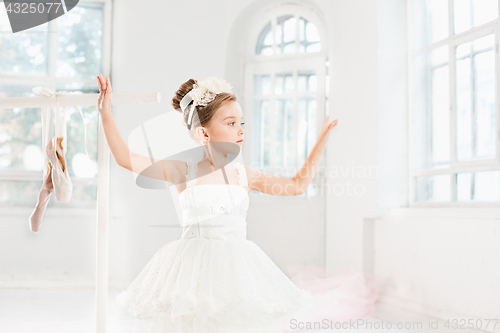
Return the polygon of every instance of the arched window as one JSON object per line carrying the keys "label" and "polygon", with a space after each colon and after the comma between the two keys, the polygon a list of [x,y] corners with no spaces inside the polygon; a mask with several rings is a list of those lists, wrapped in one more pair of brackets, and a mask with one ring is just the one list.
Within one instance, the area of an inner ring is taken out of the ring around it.
{"label": "arched window", "polygon": [[272,33],[273,29],[272,21],[269,21],[259,34],[256,44],[255,53],[257,55],[271,56],[275,54],[312,53],[321,51],[320,36],[316,25],[302,17],[298,18],[292,15],[283,15],[276,18],[274,26],[275,34]]}
{"label": "arched window", "polygon": [[[327,102],[328,80],[326,48],[322,40],[326,40],[324,32],[314,22],[321,22],[315,15],[304,16],[304,9],[280,7],[275,11],[270,11],[255,24],[255,30],[250,33],[250,46],[247,50],[245,65],[245,82],[246,86],[245,97],[246,109],[251,111],[251,116],[245,117],[250,129],[251,163],[253,167],[278,176],[291,178],[305,162],[316,141],[319,129],[325,120]],[[315,196],[323,175],[319,171],[304,196]]]}

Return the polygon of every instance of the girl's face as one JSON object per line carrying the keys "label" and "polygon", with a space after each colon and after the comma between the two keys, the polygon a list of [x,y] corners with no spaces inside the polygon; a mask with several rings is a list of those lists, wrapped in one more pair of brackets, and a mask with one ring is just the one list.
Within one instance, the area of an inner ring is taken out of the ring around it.
{"label": "girl's face", "polygon": [[245,129],[242,127],[244,123],[243,120],[242,110],[238,102],[234,101],[230,101],[225,103],[217,110],[207,126],[205,127],[206,131],[205,131],[200,127],[197,129],[206,143],[208,132],[208,138],[210,142],[226,142],[235,143],[242,147]]}

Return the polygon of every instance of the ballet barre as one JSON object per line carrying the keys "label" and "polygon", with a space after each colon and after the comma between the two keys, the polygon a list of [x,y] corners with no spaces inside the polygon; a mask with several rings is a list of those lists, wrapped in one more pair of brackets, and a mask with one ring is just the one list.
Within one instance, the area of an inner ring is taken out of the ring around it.
{"label": "ballet barre", "polygon": [[[107,329],[106,321],[107,317],[108,281],[108,258],[109,202],[109,149],[107,145],[102,125],[102,121],[99,116],[98,149],[97,206],[97,226],[96,259],[96,333],[105,333]],[[48,105],[53,101],[60,107],[89,106],[97,106],[97,101],[99,94],[95,93],[91,94],[76,94],[64,92],[57,92],[56,95],[49,97],[42,96],[28,97],[18,97],[0,98],[0,109],[15,108],[40,108]],[[145,92],[117,93],[113,92],[113,105],[146,104],[155,104],[160,103],[161,97],[159,92]]]}

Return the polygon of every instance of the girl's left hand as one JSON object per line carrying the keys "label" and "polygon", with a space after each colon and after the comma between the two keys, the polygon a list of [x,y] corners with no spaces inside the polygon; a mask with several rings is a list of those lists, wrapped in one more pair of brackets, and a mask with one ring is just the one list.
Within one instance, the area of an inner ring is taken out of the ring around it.
{"label": "girl's left hand", "polygon": [[330,132],[337,124],[338,123],[338,119],[336,119],[331,122],[329,122],[329,116],[328,116],[324,124],[320,130],[318,138],[318,142],[320,142],[324,144],[326,144],[329,138]]}

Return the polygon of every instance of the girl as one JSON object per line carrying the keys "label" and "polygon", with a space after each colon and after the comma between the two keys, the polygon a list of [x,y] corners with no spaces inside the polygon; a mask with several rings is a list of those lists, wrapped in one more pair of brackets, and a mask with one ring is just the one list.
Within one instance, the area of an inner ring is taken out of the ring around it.
{"label": "girl", "polygon": [[246,214],[249,203],[249,192],[253,190],[272,195],[290,196],[304,193],[314,176],[331,131],[339,122],[327,119],[320,131],[315,145],[304,164],[296,175],[290,179],[266,174],[237,162],[229,163],[228,155],[241,148],[245,138],[241,108],[229,84],[216,78],[209,78],[201,82],[191,79],[181,85],[172,100],[172,106],[182,113],[191,138],[207,150],[200,162],[191,157],[186,160],[156,160],[131,152],[119,133],[111,112],[112,90],[109,78],[99,74],[97,78],[100,92],[97,106],[111,153],[118,165],[131,171],[175,184],[185,223],[182,238],[161,247],[127,289],[120,293],[115,300],[135,318],[140,319],[142,330],[146,332],[234,333],[281,332],[294,312],[305,308],[312,296],[309,291],[297,287],[254,242],[246,239]]}

